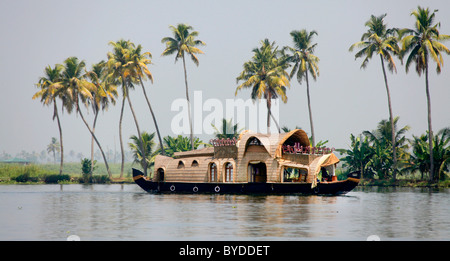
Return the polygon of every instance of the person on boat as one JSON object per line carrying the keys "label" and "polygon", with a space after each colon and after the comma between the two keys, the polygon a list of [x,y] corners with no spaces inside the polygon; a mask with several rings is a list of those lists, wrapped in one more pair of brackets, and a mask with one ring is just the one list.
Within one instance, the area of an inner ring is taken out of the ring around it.
{"label": "person on boat", "polygon": [[321,169],[322,175],[322,181],[331,181],[331,175],[329,175],[326,169],[327,168],[322,167]]}

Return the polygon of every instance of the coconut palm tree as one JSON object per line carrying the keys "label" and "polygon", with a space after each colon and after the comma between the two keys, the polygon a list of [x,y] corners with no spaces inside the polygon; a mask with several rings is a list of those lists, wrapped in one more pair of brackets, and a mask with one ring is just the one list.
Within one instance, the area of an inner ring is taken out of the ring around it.
{"label": "coconut palm tree", "polygon": [[430,167],[430,162],[428,141],[428,135],[422,135],[419,137],[413,135],[413,139],[409,140],[412,151],[409,162],[404,170],[412,173],[418,171],[421,173],[421,178],[423,181],[425,173],[429,173]]}
{"label": "coconut palm tree", "polygon": [[222,125],[219,130],[214,124],[211,124],[212,126],[215,130],[215,137],[219,139],[225,138],[224,139],[230,138],[230,139],[234,138],[238,139],[240,132],[244,129],[238,129],[238,124],[232,124],[232,119],[227,120],[226,118],[222,119]]}
{"label": "coconut palm tree", "polygon": [[431,101],[429,89],[429,69],[430,61],[436,61],[436,72],[439,74],[443,65],[443,60],[442,53],[450,54],[450,50],[440,42],[450,38],[450,36],[441,34],[439,32],[440,22],[434,24],[435,19],[435,15],[438,10],[431,11],[427,8],[419,7],[411,13],[416,19],[414,29],[404,29],[400,30],[400,36],[404,36],[401,40],[402,46],[402,57],[407,56],[405,67],[407,73],[409,71],[409,67],[414,63],[416,67],[416,71],[420,77],[424,72],[425,76],[425,84],[427,101],[428,121],[428,131],[430,158],[430,180],[434,180],[433,142],[432,120],[431,113]]}
{"label": "coconut palm tree", "polygon": [[[100,110],[107,110],[110,103],[115,104],[118,96],[116,84],[107,79],[107,70],[105,61],[99,61],[101,62],[92,65],[92,69],[86,73],[86,74],[91,81],[96,87],[95,91],[91,93],[93,98],[90,101],[92,109],[94,113],[94,120],[92,126],[92,131],[95,133],[96,124]],[[94,162],[94,140],[92,136],[91,147],[91,162]],[[94,164],[91,164],[92,169],[93,168]]]}
{"label": "coconut palm tree", "polygon": [[61,81],[57,92],[62,94],[67,99],[64,105],[70,112],[73,106],[74,107],[91,134],[100,150],[109,176],[112,177],[106,157],[100,144],[96,136],[85,119],[80,106],[80,100],[87,108],[89,101],[93,99],[92,93],[97,91],[96,85],[86,80],[85,69],[86,65],[84,61],[79,61],[78,57],[69,57],[64,62],[64,69],[62,73]]}
{"label": "coconut palm tree", "polygon": [[151,60],[152,56],[150,52],[141,53],[142,51],[142,46],[138,45],[137,47],[132,49],[130,53],[130,63],[134,68],[133,72],[141,85],[142,89],[152,117],[160,144],[162,156],[166,154],[165,153],[163,145],[162,140],[156,118],[149,100],[143,83],[143,79],[149,79],[153,84],[153,77],[146,64],[151,64]]}
{"label": "coconut palm tree", "polygon": [[[127,100],[134,119],[139,139],[142,137],[136,115],[129,96],[129,91],[134,88],[133,81],[133,66],[131,66],[132,62],[130,58],[130,53],[135,44],[131,42],[122,39],[116,42],[108,42],[113,47],[113,51],[107,54],[108,59],[107,64],[109,72],[108,79],[116,79],[122,83],[122,96],[123,94],[121,110],[119,121],[119,135],[121,151],[121,172],[120,177],[124,176],[123,175],[124,164],[125,154],[123,145],[122,132],[122,126],[123,114],[125,102]],[[141,151],[145,152],[143,149],[143,140],[140,141]],[[144,168],[144,175],[148,174],[145,172],[147,168]]]}
{"label": "coconut palm tree", "polygon": [[190,31],[194,28],[186,24],[178,24],[177,27],[171,26],[169,27],[173,33],[173,37],[164,37],[161,42],[166,44],[166,47],[161,56],[166,56],[176,54],[175,59],[175,63],[180,58],[182,58],[184,71],[186,92],[186,97],[188,108],[188,113],[190,128],[190,133],[191,149],[194,150],[194,142],[192,124],[192,119],[190,109],[189,91],[188,86],[186,64],[185,59],[185,55],[189,55],[194,64],[198,66],[199,62],[196,54],[204,54],[197,46],[206,45],[203,41],[194,39],[198,36],[198,31]]}
{"label": "coconut palm tree", "polygon": [[52,137],[51,141],[52,142],[47,145],[47,153],[52,153],[54,158],[54,162],[56,162],[56,153],[60,153],[60,144],[56,138],[54,137]]}
{"label": "coconut palm tree", "polygon": [[444,171],[448,171],[448,164],[450,157],[450,128],[444,128],[438,132],[438,134],[434,136],[434,154],[433,152],[435,162],[436,164],[435,169],[435,173],[438,173],[438,177],[434,179],[440,181],[445,179]]}
{"label": "coconut palm tree", "polygon": [[364,140],[361,136],[356,138],[352,133],[350,137],[351,141],[350,149],[336,149],[342,154],[346,154],[346,156],[341,159],[344,163],[343,167],[347,167],[351,171],[360,171],[361,178],[372,178],[371,173],[368,172],[368,167],[374,153],[374,149],[370,146],[368,137],[364,137]]}
{"label": "coconut palm tree", "polygon": [[[182,136],[183,135],[178,135],[177,137],[167,136],[163,138],[164,140],[165,146],[166,156],[172,157],[176,151],[177,152],[187,151],[191,150],[191,145],[190,138]],[[205,143],[201,140],[195,136],[194,141],[194,149],[196,149],[201,145],[208,146],[212,146],[209,144]],[[156,152],[157,154],[160,149],[159,148]]]}
{"label": "coconut palm tree", "polygon": [[[378,175],[380,179],[384,179],[390,177],[390,172],[392,169],[392,176],[394,179],[394,174],[399,165],[394,165],[393,158],[389,156],[392,155],[392,150],[396,149],[398,158],[404,163],[407,159],[408,155],[407,150],[410,147],[406,144],[407,138],[403,135],[411,128],[407,125],[399,129],[397,127],[399,117],[395,117],[392,125],[389,120],[381,120],[378,124],[377,129],[373,131],[364,131],[363,134],[367,136],[375,153],[372,158],[370,166]],[[394,126],[394,132],[390,129]],[[392,133],[394,133],[394,137],[391,137]]]}
{"label": "coconut palm tree", "polygon": [[285,70],[289,66],[285,57],[282,52],[278,50],[278,47],[275,47],[275,42],[271,42],[267,39],[261,41],[261,47],[251,50],[254,54],[251,60],[243,64],[243,70],[236,79],[237,83],[244,81],[236,88],[235,95],[241,90],[245,88],[252,88],[251,97],[253,100],[265,98],[266,100],[268,112],[267,119],[267,131],[270,132],[271,100],[280,97],[285,104],[287,102],[286,87],[290,87],[289,76]]}
{"label": "coconut palm tree", "polygon": [[45,68],[45,76],[41,77],[37,85],[41,89],[33,95],[32,99],[41,98],[41,102],[45,105],[49,105],[53,103],[53,121],[56,118],[58,126],[60,139],[60,150],[61,154],[60,165],[60,171],[59,173],[61,176],[63,168],[64,156],[63,138],[61,124],[58,112],[56,101],[57,96],[55,95],[56,89],[53,85],[60,81],[61,75],[61,71],[63,70],[63,66],[59,64],[56,64],[53,69],[50,65]]}
{"label": "coconut palm tree", "polygon": [[[133,141],[129,143],[128,144],[130,149],[131,149],[135,163],[139,163],[142,167],[143,169],[146,168],[150,167],[154,163],[154,159],[156,155],[157,154],[153,152],[154,141],[153,141],[155,134],[154,132],[150,134],[144,131],[142,135],[141,139],[140,139],[134,135],[133,135],[129,138]],[[145,152],[143,153],[139,144],[140,144],[140,140],[144,141],[144,146]],[[143,155],[146,155],[146,158],[143,157]]]}
{"label": "coconut palm tree", "polygon": [[[417,137],[413,135],[413,139],[410,142],[412,149],[412,153],[409,161],[407,167],[404,169],[411,172],[420,171],[423,180],[424,173],[431,173],[430,154],[428,143],[429,137],[428,133]],[[448,170],[448,166],[450,155],[450,128],[444,128],[438,132],[438,134],[434,136],[433,141],[433,153],[435,165],[434,166],[434,172],[438,173],[438,177],[435,177],[435,180],[442,180],[445,176],[444,171]]]}
{"label": "coconut palm tree", "polygon": [[299,31],[295,30],[290,33],[291,37],[292,37],[294,46],[292,47],[287,47],[285,48],[293,53],[289,57],[289,61],[295,64],[290,74],[290,79],[296,74],[297,79],[300,84],[305,80],[307,87],[307,97],[309,114],[311,131],[312,142],[312,146],[315,147],[315,136],[312,113],[310,96],[309,85],[309,73],[315,81],[319,75],[319,70],[318,66],[319,58],[313,54],[317,43],[312,44],[313,36],[318,34],[315,30],[309,32],[304,29]]}
{"label": "coconut palm tree", "polygon": [[349,51],[353,51],[355,47],[362,49],[355,54],[355,59],[364,57],[363,63],[361,64],[361,68],[365,69],[369,61],[373,56],[374,54],[378,54],[380,58],[383,75],[387,94],[389,115],[389,120],[391,124],[391,135],[392,141],[393,171],[393,179],[396,180],[396,173],[397,159],[395,142],[394,137],[394,121],[392,109],[391,98],[386,73],[384,61],[386,61],[389,72],[396,72],[396,66],[393,57],[395,55],[399,55],[399,48],[397,42],[397,38],[395,35],[397,29],[388,29],[383,20],[387,14],[384,14],[377,17],[372,14],[370,18],[365,24],[368,28],[367,32],[362,35],[361,41],[354,44],[349,48]]}

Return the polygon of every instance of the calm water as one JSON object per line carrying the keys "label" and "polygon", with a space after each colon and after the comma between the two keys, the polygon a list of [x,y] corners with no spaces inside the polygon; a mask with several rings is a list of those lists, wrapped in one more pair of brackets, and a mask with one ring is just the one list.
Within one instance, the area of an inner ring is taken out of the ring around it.
{"label": "calm water", "polygon": [[65,241],[70,235],[77,235],[82,240],[275,240],[365,240],[372,235],[376,235],[382,240],[450,240],[450,189],[439,190],[404,188],[358,188],[344,196],[258,196],[236,195],[186,195],[170,194],[156,195],[143,192],[137,185],[1,185],[0,190],[0,240],[58,240]]}

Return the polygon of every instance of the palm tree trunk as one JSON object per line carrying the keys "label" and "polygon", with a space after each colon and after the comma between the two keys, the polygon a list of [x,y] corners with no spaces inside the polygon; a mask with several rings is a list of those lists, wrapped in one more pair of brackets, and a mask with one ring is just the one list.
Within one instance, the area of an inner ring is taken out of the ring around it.
{"label": "palm tree trunk", "polygon": [[108,173],[109,178],[112,178],[112,175],[109,168],[106,157],[100,144],[94,133],[89,126],[84,117],[79,107],[78,101],[76,105],[77,106],[77,110],[82,120],[88,129],[98,146],[100,150],[105,163],[106,168]]}
{"label": "palm tree trunk", "polygon": [[119,127],[119,134],[121,153],[121,169],[120,178],[123,178],[124,166],[124,159],[125,159],[123,142],[122,135],[122,125],[123,115],[125,103],[125,98],[126,100],[125,94],[122,101],[121,114],[120,112]]}
{"label": "palm tree trunk", "polygon": [[[142,138],[141,133],[137,119],[136,115],[134,110],[130,99],[129,94],[127,94],[126,97],[131,111],[134,119],[138,134],[139,139],[139,143],[142,153],[143,159],[145,159],[146,159],[146,154],[144,144]],[[147,161],[145,160],[144,163],[144,175],[147,176]]]}
{"label": "palm tree trunk", "polygon": [[311,106],[310,98],[309,85],[308,77],[308,73],[307,71],[305,72],[306,76],[307,92],[308,107],[309,109],[309,114],[311,130],[311,133],[312,147],[315,147],[315,137],[313,123],[312,113]]}
{"label": "palm tree trunk", "polygon": [[364,166],[363,162],[364,156],[362,152],[362,134],[360,134],[359,152],[360,171],[360,176],[361,174],[360,179],[362,180],[365,175],[364,174]]}
{"label": "palm tree trunk", "polygon": [[[93,173],[93,171],[94,163],[93,165],[94,159],[94,143],[95,141],[93,137],[92,136],[91,143],[91,173]],[[95,110],[95,114],[93,123],[92,132],[95,133],[95,128],[98,115],[98,110]]]}
{"label": "palm tree trunk", "polygon": [[165,155],[165,153],[163,145],[162,140],[159,129],[155,116],[148,98],[142,81],[142,79],[139,75],[139,79],[143,90],[144,95],[148,105],[150,111],[154,122],[158,137],[161,149],[162,156],[163,155]]}
{"label": "palm tree trunk", "polygon": [[267,116],[267,133],[270,134],[271,132],[270,127],[270,123],[271,107],[271,96],[270,92],[269,92],[266,98],[266,102],[268,111]]}
{"label": "palm tree trunk", "polygon": [[60,140],[60,148],[61,154],[60,165],[60,169],[59,174],[62,175],[63,166],[64,156],[63,141],[62,130],[60,121],[59,116],[57,110],[56,101],[55,99],[53,100],[54,106],[54,114],[57,120],[58,128],[59,128]]}
{"label": "palm tree trunk", "polygon": [[428,124],[429,140],[430,160],[430,181],[434,181],[434,167],[433,146],[433,134],[432,130],[431,109],[431,102],[429,89],[428,70],[428,63],[426,60],[425,65],[425,69],[426,89],[427,102],[428,114]]}
{"label": "palm tree trunk", "polygon": [[392,110],[390,93],[386,74],[383,58],[381,54],[380,53],[380,58],[384,77],[386,89],[388,101],[389,112],[391,127],[392,149],[393,147],[393,179],[396,180],[397,165],[396,148],[395,137],[394,122]]}
{"label": "palm tree trunk", "polygon": [[270,115],[272,118],[272,119],[275,123],[278,130],[278,133],[281,133],[281,130],[279,125],[277,121],[273,115],[271,111],[270,110]]}
{"label": "palm tree trunk", "polygon": [[188,113],[190,129],[190,133],[191,149],[194,150],[193,135],[192,123],[191,118],[190,104],[188,87],[187,76],[187,72],[185,63],[185,59],[184,54],[182,55],[183,61],[184,73],[185,77],[186,95],[186,97],[188,105]]}

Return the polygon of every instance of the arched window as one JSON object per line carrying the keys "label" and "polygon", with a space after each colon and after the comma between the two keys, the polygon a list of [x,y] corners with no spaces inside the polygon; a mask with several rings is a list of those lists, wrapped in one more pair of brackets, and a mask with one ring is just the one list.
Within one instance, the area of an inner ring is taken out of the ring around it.
{"label": "arched window", "polygon": [[180,169],[184,168],[185,166],[183,162],[183,161],[180,160],[178,164],[177,168]]}
{"label": "arched window", "polygon": [[210,166],[209,170],[210,174],[210,182],[214,182],[217,181],[217,165],[215,163],[211,163]]}
{"label": "arched window", "polygon": [[157,179],[159,181],[164,181],[164,170],[161,168],[160,167],[157,171],[157,176],[158,174]]}
{"label": "arched window", "polygon": [[249,139],[248,144],[249,145],[255,145],[259,146],[262,145],[261,141],[257,138],[255,137],[253,137]]}
{"label": "arched window", "polygon": [[192,165],[191,163],[191,167],[198,167],[199,165],[198,161],[197,160],[193,160]]}
{"label": "arched window", "polygon": [[229,162],[225,164],[225,181],[228,182],[233,182],[233,167],[232,163]]}

